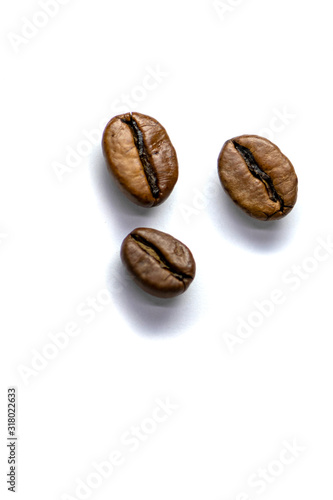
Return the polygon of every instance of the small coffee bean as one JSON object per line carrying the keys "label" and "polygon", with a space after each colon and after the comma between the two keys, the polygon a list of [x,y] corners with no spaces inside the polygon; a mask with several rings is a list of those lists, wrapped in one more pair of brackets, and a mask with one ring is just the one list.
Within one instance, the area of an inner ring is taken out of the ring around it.
{"label": "small coffee bean", "polygon": [[129,199],[140,206],[151,207],[161,204],[170,194],[178,178],[178,166],[177,155],[166,131],[158,121],[148,116],[138,113],[128,113],[114,117],[107,125],[103,134],[102,146],[109,170],[120,188]]}
{"label": "small coffee bean", "polygon": [[176,296],[184,292],[189,286],[193,280],[195,275],[195,262],[191,252],[183,243],[166,233],[150,228],[137,228],[130,233],[124,240],[121,247],[121,258],[125,266],[137,285],[150,294],[158,297],[167,298]]}
{"label": "small coffee bean", "polygon": [[279,148],[267,139],[253,135],[244,135],[228,140],[223,146],[218,159],[218,172],[222,186],[236,204],[251,216],[264,221],[280,219],[289,213],[296,204],[298,180],[293,166],[287,157],[283,155]]}

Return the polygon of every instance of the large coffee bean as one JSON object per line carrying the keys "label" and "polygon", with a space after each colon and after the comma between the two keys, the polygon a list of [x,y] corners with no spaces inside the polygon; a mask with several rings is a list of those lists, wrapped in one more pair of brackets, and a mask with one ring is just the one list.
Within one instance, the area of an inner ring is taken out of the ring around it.
{"label": "large coffee bean", "polygon": [[184,292],[189,286],[193,280],[195,275],[195,262],[191,252],[185,245],[170,235],[166,233],[153,229],[147,228],[137,228],[130,233],[123,241],[121,249],[121,257],[124,264],[136,283],[144,290],[152,295],[159,297],[167,298],[176,296]]}
{"label": "large coffee bean", "polygon": [[273,220],[282,218],[290,212],[296,202],[298,180],[293,166],[287,157],[283,155],[279,148],[267,139],[253,135],[244,135],[228,140],[223,146],[218,159],[218,171],[221,182],[225,190],[236,204],[251,216],[261,220]]}
{"label": "large coffee bean", "polygon": [[113,118],[107,125],[103,134],[102,146],[109,170],[125,195],[135,203],[145,207],[152,207],[160,204],[169,196],[178,178],[178,165],[176,153],[167,133],[160,123],[153,118],[139,113],[127,113]]}

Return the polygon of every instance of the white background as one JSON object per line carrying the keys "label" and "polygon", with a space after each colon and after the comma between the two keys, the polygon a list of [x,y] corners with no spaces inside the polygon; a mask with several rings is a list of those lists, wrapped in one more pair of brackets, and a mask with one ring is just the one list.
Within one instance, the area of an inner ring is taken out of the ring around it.
{"label": "white background", "polygon": [[[1,9],[1,180],[0,184],[1,418],[1,498],[7,497],[6,402],[7,386],[18,387],[18,499],[77,499],[76,486],[94,472],[93,462],[104,462],[115,449],[123,455],[123,463],[85,498],[227,500],[331,498],[333,493],[332,376],[332,254],[317,246],[333,237],[332,216],[332,6],[330,0],[221,0],[219,9],[212,0],[64,1],[50,19],[36,0],[3,2]],[[158,208],[144,210],[130,203],[118,192],[107,172],[99,144],[102,128],[113,115],[130,109],[123,102],[130,97],[135,110],[155,117],[166,128],[178,154],[180,178],[170,198]],[[231,203],[218,184],[216,162],[223,143],[234,135],[266,133],[292,161],[300,181],[297,206],[284,220],[268,223],[252,220]],[[170,233],[190,246],[197,263],[197,277],[185,295],[166,301],[147,296],[127,280],[119,259],[119,246],[130,229],[147,225]],[[139,443],[135,452],[121,440],[124,434],[143,422],[147,430],[158,400],[169,400],[178,408]],[[50,343],[50,335],[61,332],[73,321],[81,331],[39,369],[32,372],[36,352],[42,354]],[[288,466],[277,463],[286,441],[303,449]],[[284,303],[269,307],[270,316],[264,318],[257,307],[279,289]],[[259,474],[260,467],[272,471],[260,488],[249,485],[249,476]],[[88,301],[95,297],[107,298],[107,288],[111,301],[94,312]],[[248,339],[238,337],[239,324],[257,319],[260,325],[246,328]],[[66,164],[68,152],[82,148],[73,168]],[[81,145],[90,131],[96,143]],[[45,26],[28,30],[28,20]],[[232,350],[227,338],[239,339]],[[67,166],[66,172],[59,176],[59,164]]]}

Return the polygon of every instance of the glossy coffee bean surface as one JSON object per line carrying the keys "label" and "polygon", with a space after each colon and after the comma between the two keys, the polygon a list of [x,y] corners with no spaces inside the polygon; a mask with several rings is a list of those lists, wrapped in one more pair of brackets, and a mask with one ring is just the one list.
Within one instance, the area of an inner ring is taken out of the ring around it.
{"label": "glossy coffee bean surface", "polygon": [[235,203],[249,215],[253,217],[264,221],[280,219],[288,214],[295,205],[297,198],[298,180],[293,165],[275,144],[264,138],[253,135],[243,135],[229,140],[224,144],[218,159],[218,174],[223,187]]}
{"label": "glossy coffee bean surface", "polygon": [[176,152],[165,129],[158,121],[149,116],[133,112],[114,117],[107,125],[103,134],[102,145],[104,154],[109,170],[119,187],[130,200],[143,207],[152,207],[160,204],[165,201],[172,191],[178,178],[178,164]]}
{"label": "glossy coffee bean surface", "polygon": [[124,240],[121,247],[121,258],[125,266],[137,285],[150,294],[158,297],[167,298],[173,297],[185,292],[194,279],[196,266],[192,253],[187,246],[169,234],[150,228],[137,228],[130,233]]}

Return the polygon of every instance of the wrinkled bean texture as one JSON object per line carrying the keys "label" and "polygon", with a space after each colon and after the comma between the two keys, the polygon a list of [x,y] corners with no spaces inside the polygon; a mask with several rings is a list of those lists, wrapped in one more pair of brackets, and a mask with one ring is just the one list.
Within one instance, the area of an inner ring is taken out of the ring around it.
{"label": "wrinkled bean texture", "polygon": [[125,195],[133,202],[144,207],[151,207],[161,204],[171,193],[178,178],[178,164],[176,152],[166,131],[158,121],[151,117],[135,112],[115,116],[107,125],[103,133],[102,146],[109,171]]}
{"label": "wrinkled bean texture", "polygon": [[121,258],[128,271],[138,286],[148,293],[157,297],[168,298],[176,296],[185,292],[194,279],[196,266],[193,256],[188,247],[178,240],[166,233],[150,228],[137,228],[130,233],[124,240],[121,247]]}
{"label": "wrinkled bean texture", "polygon": [[280,219],[289,213],[296,203],[298,186],[298,180],[293,166],[289,160],[276,145],[264,138],[253,135],[243,135],[229,140],[224,144],[218,159],[218,174],[223,187],[235,203],[248,214],[253,217],[264,221]]}

